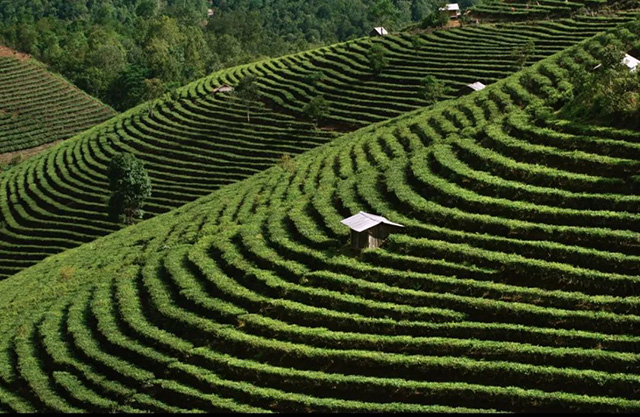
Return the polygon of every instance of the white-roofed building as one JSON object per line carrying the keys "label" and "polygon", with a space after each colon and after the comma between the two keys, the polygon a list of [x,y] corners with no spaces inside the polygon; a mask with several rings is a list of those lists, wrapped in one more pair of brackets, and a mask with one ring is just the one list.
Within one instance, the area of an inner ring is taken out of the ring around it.
{"label": "white-roofed building", "polygon": [[227,93],[235,91],[233,90],[235,89],[231,86],[227,84],[223,84],[217,87],[212,90],[212,94],[214,95],[218,93]]}
{"label": "white-roofed building", "polygon": [[631,71],[635,71],[637,70],[639,65],[640,65],[640,60],[628,54],[625,54],[625,56],[623,59],[623,64],[627,66]]}
{"label": "white-roofed building", "polygon": [[374,27],[372,31],[370,32],[370,36],[384,36],[388,35],[388,31],[383,27]]}
{"label": "white-roofed building", "polygon": [[458,3],[450,3],[452,4],[447,4],[443,7],[439,8],[439,11],[443,11],[447,13],[448,14],[450,18],[456,18],[460,16],[460,8]]}
{"label": "white-roofed building", "polygon": [[359,213],[341,221],[341,223],[351,228],[351,245],[353,249],[374,248],[380,247],[390,234],[398,228],[403,228],[404,226],[400,224],[392,222],[384,217],[363,212]]}
{"label": "white-roofed building", "polygon": [[482,83],[478,81],[464,87],[459,91],[458,96],[466,95],[467,94],[473,92],[482,90],[487,87]]}

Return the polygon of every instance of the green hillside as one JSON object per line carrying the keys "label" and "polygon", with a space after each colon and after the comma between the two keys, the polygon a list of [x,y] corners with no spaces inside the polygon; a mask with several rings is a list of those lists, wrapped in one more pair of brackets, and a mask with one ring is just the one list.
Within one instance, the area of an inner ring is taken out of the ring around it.
{"label": "green hillside", "polygon": [[8,53],[6,48],[0,46],[0,154],[22,150],[71,137],[116,115],[112,109],[86,94],[62,78],[51,73],[43,65],[32,59],[20,59]]}
{"label": "green hillside", "polygon": [[[348,131],[410,112],[427,104],[418,94],[420,81],[427,75],[436,76],[452,88],[451,98],[464,85],[477,81],[490,84],[520,70],[512,51],[532,38],[536,48],[528,63],[550,56],[600,31],[631,20],[631,14],[589,17],[521,24],[480,25],[415,35],[401,34],[375,39],[367,38],[222,71],[184,87],[176,101],[161,101],[151,117],[147,105],[143,105],[90,130],[0,176],[0,208],[3,220],[0,229],[0,278],[5,278],[51,255],[112,232],[119,227],[107,219],[106,204],[108,188],[105,172],[112,155],[123,151],[132,152],[145,162],[153,183],[152,197],[145,208],[150,216],[165,212],[201,197],[220,187],[247,178],[277,163],[283,154],[298,154],[331,140],[341,131]],[[252,122],[247,124],[244,107],[227,94],[211,95],[212,89],[222,83],[235,84],[247,74],[257,75],[263,98],[261,109],[253,111]],[[318,130],[300,114],[306,103],[322,94],[330,104],[331,112]],[[367,55],[373,44],[383,45],[389,65],[377,76],[371,71]],[[309,80],[317,74],[322,78],[314,83]]]}
{"label": "green hillside", "polygon": [[472,15],[481,19],[498,20],[506,20],[510,21],[565,17],[591,14],[612,9],[617,10],[624,8],[638,8],[638,0],[529,0],[528,0],[483,0],[471,8]]}
{"label": "green hillside", "polygon": [[[573,75],[598,65],[602,49],[615,37],[629,44],[640,36],[638,21],[559,53],[477,93],[355,132],[295,158],[292,171],[277,166],[164,215],[52,257],[0,283],[0,411],[465,411],[613,411],[640,412],[638,364],[640,312],[636,294],[640,283],[638,198],[625,184],[625,178],[640,166],[640,133],[560,121],[536,120],[527,110],[560,107],[582,90]],[[379,249],[357,255],[346,249],[348,230],[339,220],[361,210],[382,215],[407,227]]]}

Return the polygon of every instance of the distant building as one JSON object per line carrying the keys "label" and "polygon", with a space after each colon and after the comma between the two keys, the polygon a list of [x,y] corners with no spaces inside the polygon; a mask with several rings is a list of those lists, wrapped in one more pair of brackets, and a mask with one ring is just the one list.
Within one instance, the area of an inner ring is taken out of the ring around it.
{"label": "distant building", "polygon": [[392,232],[404,227],[404,226],[390,221],[384,217],[362,212],[341,221],[341,223],[351,228],[351,245],[353,249],[376,248],[380,247]]}
{"label": "distant building", "polygon": [[229,84],[223,84],[212,90],[212,95],[214,95],[218,93],[226,93],[234,91],[234,89],[233,87],[228,85]]}
{"label": "distant building", "polygon": [[384,36],[388,35],[388,31],[383,27],[374,27],[372,31],[370,32],[370,36]]}
{"label": "distant building", "polygon": [[623,64],[627,66],[631,71],[637,71],[638,67],[640,64],[640,60],[628,54],[625,54],[625,56],[623,59]]}
{"label": "distant building", "polygon": [[483,90],[486,86],[482,83],[478,81],[464,87],[458,92],[458,96],[462,96],[473,92]]}
{"label": "distant building", "polygon": [[440,10],[438,11],[443,11],[447,13],[451,19],[455,19],[459,17],[461,13],[460,8],[458,3],[450,3],[452,4],[447,4],[443,7],[438,9]]}

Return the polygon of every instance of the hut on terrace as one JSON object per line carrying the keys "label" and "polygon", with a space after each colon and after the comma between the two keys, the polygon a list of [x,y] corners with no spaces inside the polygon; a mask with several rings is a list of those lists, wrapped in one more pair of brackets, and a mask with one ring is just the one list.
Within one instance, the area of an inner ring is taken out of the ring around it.
{"label": "hut on terrace", "polygon": [[458,93],[458,97],[471,93],[475,91],[479,91],[485,88],[486,86],[482,83],[478,81],[477,81],[462,88]]}
{"label": "hut on terrace", "polygon": [[341,221],[341,223],[347,225],[351,230],[351,248],[358,250],[368,248],[377,248],[381,246],[391,233],[405,226],[390,221],[384,217],[362,212],[359,213]]}
{"label": "hut on terrace", "polygon": [[383,27],[374,27],[372,31],[370,32],[370,36],[384,36],[388,35],[388,31]]}
{"label": "hut on terrace", "polygon": [[234,91],[234,88],[231,86],[227,84],[223,84],[217,87],[212,90],[212,95],[214,95],[214,96],[218,93],[228,93]]}
{"label": "hut on terrace", "polygon": [[461,14],[459,4],[457,3],[450,3],[452,4],[447,4],[443,7],[439,8],[439,11],[443,11],[447,13],[450,19],[457,19],[460,15]]}
{"label": "hut on terrace", "polygon": [[625,56],[623,59],[623,64],[627,66],[632,72],[637,71],[640,64],[640,60],[628,54],[625,54]]}

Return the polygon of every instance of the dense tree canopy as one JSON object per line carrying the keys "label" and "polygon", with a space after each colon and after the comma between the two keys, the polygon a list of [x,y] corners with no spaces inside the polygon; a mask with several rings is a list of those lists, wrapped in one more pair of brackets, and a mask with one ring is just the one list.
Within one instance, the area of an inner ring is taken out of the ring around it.
{"label": "dense tree canopy", "polygon": [[[48,64],[81,88],[120,110],[124,110],[144,100],[147,95],[145,79],[160,79],[167,91],[221,68],[247,62],[262,57],[280,55],[365,35],[372,26],[383,24],[390,30],[398,29],[411,22],[420,21],[440,4],[433,0],[146,0],[0,0],[0,42],[32,55]],[[208,19],[206,11],[213,8],[214,15]]]}

